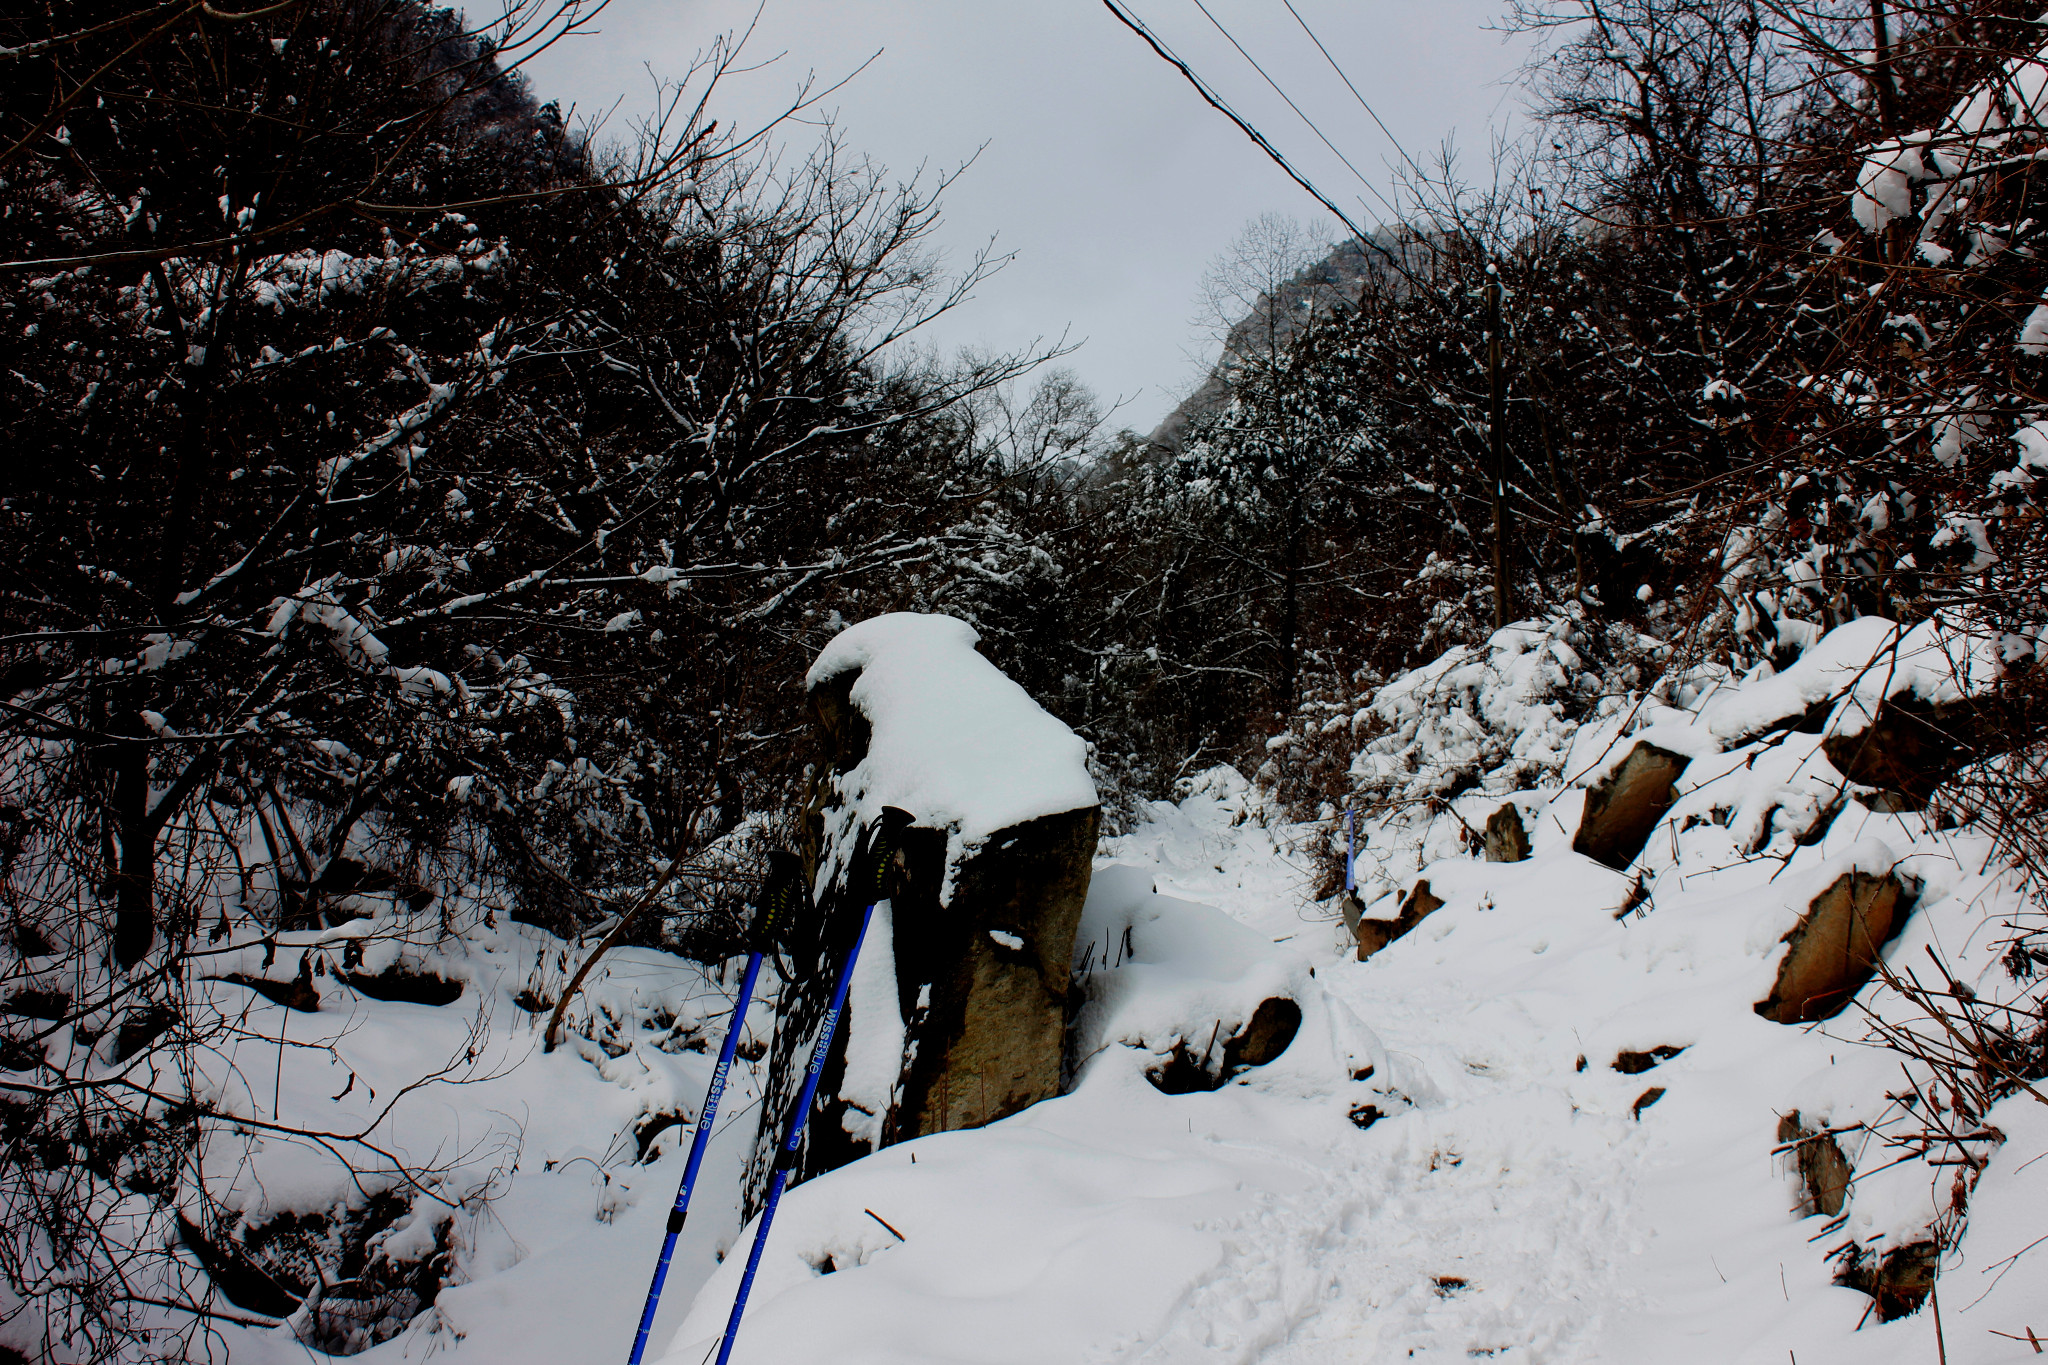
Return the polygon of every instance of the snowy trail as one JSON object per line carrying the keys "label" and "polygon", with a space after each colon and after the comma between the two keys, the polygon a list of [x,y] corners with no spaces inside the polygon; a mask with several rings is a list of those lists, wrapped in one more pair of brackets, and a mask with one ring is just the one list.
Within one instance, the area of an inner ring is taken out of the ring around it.
{"label": "snowy trail", "polygon": [[[1584,1361],[1839,1365],[1934,1360],[1931,1314],[1857,1328],[1869,1299],[1833,1283],[1826,1247],[1925,1215],[1926,1183],[1857,1194],[1860,1221],[1816,1244],[1827,1220],[1800,1216],[1792,1177],[1771,1149],[1784,1111],[1861,1117],[1897,1063],[1842,1040],[1862,1035],[1852,1019],[1829,1032],[1770,1024],[1751,1009],[1769,984],[1779,904],[1801,900],[1872,832],[1909,847],[1915,834],[1894,817],[1860,818],[1801,855],[1793,876],[1773,859],[1723,866],[1709,825],[1646,917],[1616,921],[1628,879],[1570,853],[1560,821],[1523,864],[1437,856],[1427,869],[1446,906],[1365,964],[1353,961],[1340,925],[1312,918],[1301,859],[1246,816],[1242,781],[1220,780],[1104,849],[1083,934],[1132,931],[1133,958],[1097,975],[1080,1034],[1099,1039],[1073,1092],[990,1127],[907,1143],[801,1186],[785,1205],[734,1358],[745,1365],[828,1357],[857,1365],[1031,1365],[1062,1360],[1121,1365],[1320,1365],[1483,1360],[1549,1365]],[[2048,1318],[2041,1276],[1978,1274],[2039,1235],[2010,1201],[1976,1219],[1960,1251],[1946,1346],[1955,1365],[2033,1359],[1990,1333]],[[1165,1095],[1144,1078],[1179,1038],[1201,1048],[1213,1019],[1243,1019],[1263,993],[1294,992],[1306,1018],[1283,1056],[1213,1091]],[[1896,951],[1965,931],[1985,890],[1949,861]],[[713,1273],[673,1341],[668,1365],[699,1365],[722,1328],[738,1273],[731,1262]],[[2008,1100],[1993,1116],[2014,1135],[1990,1176],[2048,1150],[2048,1125]],[[1615,1069],[1620,1052],[1683,1048],[1640,1074]],[[905,1234],[898,1244],[867,1213],[872,1209]]]}
{"label": "snowy trail", "polygon": [[[1577,1359],[1616,1300],[1619,1255],[1641,1247],[1631,1230],[1631,1197],[1649,1144],[1625,1108],[1642,1087],[1610,1086],[1600,1112],[1585,1112],[1574,1056],[1553,1042],[1562,1003],[1543,991],[1493,990],[1439,958],[1425,938],[1399,945],[1378,963],[1352,964],[1335,925],[1300,922],[1301,886],[1287,856],[1254,827],[1217,827],[1217,811],[1189,803],[1132,839],[1161,871],[1160,888],[1226,906],[1241,919],[1314,947],[1319,982],[1370,1026],[1421,1103],[1411,1110],[1382,1095],[1334,1103],[1308,1097],[1293,1122],[1328,1130],[1319,1152],[1290,1163],[1304,1179],[1298,1190],[1262,1189],[1228,1231],[1224,1261],[1188,1293],[1164,1336],[1136,1360],[1208,1359],[1305,1365],[1370,1360]],[[1386,1114],[1362,1130],[1329,1117],[1374,1099]]]}
{"label": "snowy trail", "polygon": [[[1568,1048],[1536,1041],[1554,1035],[1543,1000],[1459,980],[1459,973],[1346,962],[1337,924],[1302,919],[1301,871],[1261,828],[1234,825],[1231,801],[1196,801],[1156,809],[1157,821],[1111,849],[1116,864],[1148,872],[1160,892],[1227,908],[1339,1001],[1325,1036],[1310,1022],[1284,1059],[1216,1092],[1164,1096],[1142,1079],[1143,1052],[1100,1059],[1075,1093],[989,1129],[910,1144],[814,1182],[794,1196],[777,1228],[782,1264],[766,1264],[736,1360],[783,1361],[823,1348],[828,1321],[835,1358],[860,1361],[1326,1362],[1582,1358],[1617,1297],[1617,1258],[1635,1248],[1629,1199],[1647,1142],[1627,1107],[1640,1087],[1606,1085],[1592,1113]],[[731,1272],[715,1274],[676,1341],[672,1362],[695,1362],[722,1323]],[[1113,1154],[1119,1171],[1095,1197],[1073,1197],[1079,1165]],[[1056,1137],[1062,1154],[1011,1174],[1013,1152]],[[861,1221],[872,1206],[913,1239],[901,1247]],[[972,1293],[956,1283],[963,1260],[976,1266]],[[1353,1079],[1361,1048],[1374,1074]]]}

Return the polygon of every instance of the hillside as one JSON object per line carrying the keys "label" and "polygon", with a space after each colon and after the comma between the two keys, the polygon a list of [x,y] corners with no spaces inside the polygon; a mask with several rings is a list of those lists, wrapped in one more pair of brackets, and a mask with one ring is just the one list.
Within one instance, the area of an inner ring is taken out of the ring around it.
{"label": "hillside", "polygon": [[1430,246],[1402,228],[1378,228],[1369,245],[1353,238],[1335,244],[1323,258],[1295,272],[1277,292],[1258,294],[1224,337],[1218,359],[1202,380],[1145,438],[1145,446],[1178,453],[1187,429],[1201,418],[1212,416],[1228,405],[1232,391],[1231,374],[1246,356],[1265,347],[1290,345],[1311,316],[1358,309],[1362,289],[1399,296],[1407,288],[1401,272],[1427,268]]}
{"label": "hillside", "polygon": [[[1618,873],[1573,850],[1584,786],[1470,791],[1441,813],[1367,822],[1359,836],[1367,917],[1387,916],[1421,876],[1443,906],[1362,963],[1302,859],[1330,824],[1291,824],[1233,770],[1214,768],[1100,852],[1076,954],[1083,989],[1071,1092],[987,1127],[908,1141],[800,1186],[784,1207],[735,1359],[974,1360],[1396,1361],[1413,1359],[1925,1361],[1937,1348],[1931,1310],[1879,1322],[1856,1277],[1938,1242],[1941,1350],[1959,1365],[2021,1360],[2048,1301],[2029,1254],[2048,1208],[2036,1171],[2048,1145],[2048,1110],[2019,1078],[2044,1072],[2040,1031],[2004,1074],[1956,1073],[1882,1044],[1880,1027],[1940,1039],[1924,1009],[1877,980],[1843,1014],[1803,1027],[1759,1017],[1799,913],[1849,867],[1901,876],[1913,891],[1910,915],[1883,955],[1902,980],[1949,980],[1982,1018],[2041,1009],[2032,904],[1982,836],[1823,797],[1849,789],[1813,736],[1768,727],[1797,689],[1728,679],[1695,702],[1568,728],[1566,770],[1591,779],[1603,754],[1648,736],[1700,753],[1635,869]],[[490,1179],[493,1197],[440,1232],[446,1288],[364,1358],[535,1362],[622,1357],[732,979],[647,951],[617,954],[587,985],[591,1034],[544,1058],[517,1002],[557,965],[531,935],[474,933],[420,961],[471,992],[453,1007],[389,1003],[338,987],[318,1017],[248,1000],[249,1031],[295,1043],[280,1089],[283,1108],[335,1113],[334,1089],[390,1086],[409,1058],[459,1050],[473,1011],[502,1020],[476,1066],[492,1078],[404,1100],[403,1143],[462,1143],[450,1181]],[[725,1325],[744,1243],[737,1194],[759,1070],[739,1077],[654,1338],[672,1362],[700,1361]],[[258,1154],[236,1179],[252,1217],[323,1206],[334,1181],[287,1152]],[[1213,1044],[1277,994],[1301,1004],[1301,1027],[1276,1061],[1230,1075]],[[1531,816],[1526,860],[1486,862],[1465,835],[1507,802]],[[1849,1193],[1825,1212],[1785,1124],[1838,1147]],[[239,1360],[304,1358],[288,1331],[220,1327]],[[1514,694],[1524,640],[1476,660],[1481,694]],[[1163,1082],[1181,1051],[1193,1056],[1192,1084]],[[1767,728],[1722,748],[1732,716]],[[392,1254],[415,1223],[402,1218],[380,1240]]]}
{"label": "hillside", "polygon": [[[946,173],[877,166],[805,85],[749,125],[731,81],[761,68],[738,31],[663,78],[644,120],[579,131],[522,65],[598,20],[598,0],[477,11],[319,0],[258,6],[59,0],[0,20],[0,669],[0,1365],[451,1356],[502,1365],[623,1358],[665,1228],[680,1238],[651,1342],[674,1365],[702,1365],[760,1255],[736,1360],[1037,1361],[2011,1361],[2041,1353],[2048,1202],[2048,222],[2033,191],[2048,133],[2048,9],[2036,0],[1845,6],[1817,0],[1524,0],[1505,21],[1543,53],[1520,77],[1533,132],[1469,178],[1447,159],[1403,190],[1402,223],[1302,267],[1304,229],[1267,214],[1200,287],[1227,342],[1215,373],[1151,441],[1117,432],[1060,344],[936,354],[922,342],[1003,260],[936,250]],[[708,1151],[687,1221],[671,1202],[698,1137]],[[726,1042],[738,1057],[715,1125],[701,1112]]]}

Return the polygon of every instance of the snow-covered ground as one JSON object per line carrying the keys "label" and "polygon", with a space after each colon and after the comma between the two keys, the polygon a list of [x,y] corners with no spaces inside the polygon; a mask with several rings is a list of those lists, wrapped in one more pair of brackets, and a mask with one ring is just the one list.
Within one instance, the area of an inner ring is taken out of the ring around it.
{"label": "snow-covered ground", "polygon": [[[1305,911],[1306,874],[1280,832],[1246,819],[1244,786],[1217,775],[1197,794],[1110,847],[1089,919],[1158,917],[1123,972],[1147,975],[1117,1006],[1133,1037],[1173,1014],[1230,1018],[1233,979],[1304,986],[1305,1026],[1283,1059],[1210,1093],[1163,1095],[1143,1078],[1151,1053],[1113,1043],[1086,1064],[1074,1093],[987,1129],[908,1143],[804,1186],[786,1202],[735,1360],[869,1362],[1571,1360],[1724,1362],[1934,1360],[1933,1314],[1855,1330],[1869,1299],[1833,1283],[1819,1217],[1801,1219],[1791,1178],[1773,1152],[1779,1113],[1795,1108],[1840,1123],[1881,1106],[1897,1062],[1833,1037],[1765,1022],[1751,1008],[1769,986],[1771,955],[1751,931],[1760,912],[1792,895],[1767,884],[1775,865],[1696,879],[1641,919],[1615,920],[1627,879],[1576,856],[1555,829],[1524,864],[1439,860],[1429,870],[1446,907],[1368,963],[1352,962],[1340,928]],[[2001,1278],[2002,1261],[2048,1228],[2040,1167],[2017,1169],[2048,1150],[2048,1108],[2022,1097],[1991,1116],[2008,1133],[1973,1201],[1970,1232],[1946,1269],[1945,1336],[1951,1362],[2017,1361],[2031,1349],[1991,1335],[2048,1319],[2048,1276],[2024,1260]],[[669,1365],[699,1365],[725,1320],[738,1267],[715,1273],[676,1338]],[[1969,932],[1989,884],[1967,876],[1892,949]],[[1910,1221],[1928,1202],[1922,1186],[1883,1193],[1870,1220]],[[1687,1051],[1639,1076],[1613,1070],[1616,1053],[1672,1045]],[[1874,816],[1812,850],[1816,867],[1866,834]],[[1666,1092],[1636,1117],[1632,1108],[1653,1085]],[[1848,1015],[1830,1033],[1860,1037]]]}
{"label": "snow-covered ground", "polygon": [[[1444,815],[1361,829],[1360,843],[1393,888],[1368,913],[1385,916],[1419,871],[1446,905],[1366,962],[1358,963],[1300,848],[1328,828],[1268,824],[1257,792],[1225,768],[1102,849],[1076,955],[1089,969],[1071,1092],[990,1127],[909,1141],[796,1188],[783,1203],[734,1359],[747,1365],[1101,1362],[1668,1361],[1705,1365],[2032,1361],[2024,1331],[2048,1334],[2048,1241],[2047,1106],[2021,1094],[1982,1116],[2005,1140],[1970,1144],[1982,1175],[1886,1145],[1910,1116],[1895,1098],[1919,1073],[1867,1042],[1866,1007],[1895,1020],[1912,1011],[1877,984],[1824,1026],[1782,1026],[1758,1016],[1796,914],[1847,868],[1896,869],[1919,888],[1916,910],[1885,956],[1902,969],[1936,953],[1987,998],[2036,989],[2008,978],[1999,946],[2022,902],[1982,837],[1847,803],[1817,839],[1811,830],[1832,776],[1813,734],[1701,737],[1716,711],[1696,698],[1561,737],[1576,763],[1632,723],[1699,754],[1639,865],[1647,898],[1619,917],[1637,881],[1571,851],[1581,793],[1558,785],[1511,794],[1527,814],[1534,854],[1522,863],[1484,863],[1465,838],[1508,794],[1466,793]],[[518,1365],[624,1360],[690,1130],[673,1126],[644,1164],[624,1136],[641,1115],[696,1105],[717,1039],[720,981],[658,953],[622,954],[593,978],[592,1006],[615,1017],[607,1048],[582,1040],[545,1058],[519,1033],[522,1065],[446,1095],[447,1130],[475,1142],[515,1115],[525,1135],[486,1214],[456,1224],[457,1286],[366,1362],[443,1358]],[[740,1277],[737,1175],[754,1123],[754,1075],[737,1077],[652,1340],[668,1365],[701,1365],[715,1348]],[[1941,1265],[1940,1311],[1878,1324],[1866,1295],[1836,1284],[1832,1253],[1852,1241],[1878,1256],[1962,1208],[1968,1222]],[[1232,1033],[1274,994],[1298,1001],[1303,1024],[1284,1054],[1211,1090],[1169,1095],[1146,1079],[1178,1048],[1213,1067]],[[1788,1112],[1834,1130],[1857,1175],[1843,1220],[1805,1214],[1777,1132]],[[336,1052],[399,1050],[398,1071],[462,1039],[461,1007],[367,1006]],[[478,995],[509,1011],[537,949],[512,930],[473,967]],[[286,1334],[225,1327],[241,1360],[304,1359]],[[326,1071],[288,1082],[285,1107],[335,1105]],[[1615,1069],[1619,1053],[1683,1049],[1635,1075]]]}

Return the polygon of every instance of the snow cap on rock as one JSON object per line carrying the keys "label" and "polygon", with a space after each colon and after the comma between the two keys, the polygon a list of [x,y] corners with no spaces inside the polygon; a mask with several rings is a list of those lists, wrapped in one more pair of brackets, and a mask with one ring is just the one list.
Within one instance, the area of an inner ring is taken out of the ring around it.
{"label": "snow cap on rock", "polygon": [[889,805],[910,812],[919,826],[952,830],[959,846],[972,847],[996,832],[1041,817],[1097,805],[1098,795],[1088,772],[1086,743],[974,649],[980,636],[966,622],[943,615],[892,612],[849,627],[829,642],[805,677],[810,690],[857,670],[849,701],[871,727],[867,754],[839,783],[864,826]]}

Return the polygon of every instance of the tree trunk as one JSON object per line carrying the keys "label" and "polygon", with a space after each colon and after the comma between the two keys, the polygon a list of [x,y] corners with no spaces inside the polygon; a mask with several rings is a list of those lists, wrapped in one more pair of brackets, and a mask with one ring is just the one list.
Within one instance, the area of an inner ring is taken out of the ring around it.
{"label": "tree trunk", "polygon": [[154,832],[131,831],[124,827],[120,842],[120,866],[115,878],[116,914],[114,949],[117,962],[124,969],[131,968],[148,955],[155,938],[154,888]]}
{"label": "tree trunk", "polygon": [[1881,132],[1888,136],[1895,134],[1898,126],[1897,91],[1890,68],[1891,57],[1887,15],[1884,0],[1871,0],[1871,14],[1873,49],[1873,60],[1870,76],[1879,112]]}
{"label": "tree trunk", "polygon": [[135,965],[152,951],[157,929],[154,883],[156,840],[167,821],[214,771],[219,751],[204,750],[194,755],[153,805],[151,799],[149,746],[138,737],[147,728],[131,701],[113,712],[123,718],[129,734],[111,739],[112,757],[108,764],[115,777],[110,807],[120,861],[112,879],[116,910],[113,943],[115,959],[124,970]]}
{"label": "tree trunk", "polygon": [[[114,950],[116,960],[123,969],[132,967],[148,955],[155,938],[154,887],[155,830],[148,820],[148,758],[145,746],[135,741],[120,741],[112,764],[115,776],[112,804],[119,859],[113,880],[116,903]],[[139,730],[142,721],[138,715],[129,722]]]}
{"label": "tree trunk", "polygon": [[1291,550],[1283,572],[1281,615],[1279,627],[1280,674],[1278,691],[1282,716],[1291,716],[1297,702],[1298,672],[1297,660],[1299,575],[1296,565],[1297,557]]}

